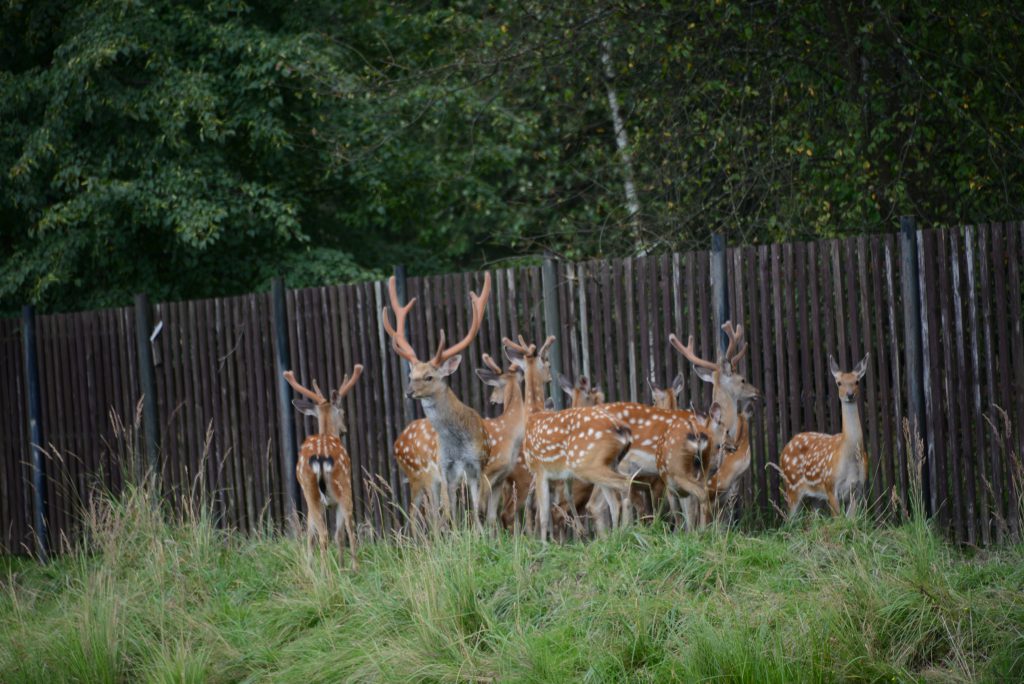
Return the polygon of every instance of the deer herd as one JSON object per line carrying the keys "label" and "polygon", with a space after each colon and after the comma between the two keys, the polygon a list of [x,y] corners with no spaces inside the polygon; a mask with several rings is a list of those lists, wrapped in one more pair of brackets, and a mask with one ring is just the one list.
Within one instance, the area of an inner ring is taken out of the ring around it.
{"label": "deer herd", "polygon": [[[515,530],[522,524],[545,541],[573,529],[579,534],[582,507],[599,535],[667,505],[669,518],[689,530],[703,526],[724,511],[734,496],[741,476],[750,468],[750,420],[762,394],[739,373],[739,363],[748,350],[742,325],[723,324],[729,342],[726,351],[713,362],[697,355],[692,335],[685,346],[674,334],[668,340],[712,389],[712,402],[703,412],[677,406],[684,379],[681,373],[667,389],[649,383],[654,403],[606,402],[600,387],[592,387],[585,377],[556,379],[571,401],[570,408],[555,411],[545,396],[546,385],[553,381],[549,356],[555,337],[549,337],[540,344],[503,338],[504,367],[486,353],[475,375],[490,388],[490,401],[503,407],[499,417],[486,418],[458,398],[447,382],[480,329],[491,290],[491,275],[486,273],[481,291],[471,293],[471,320],[464,338],[449,347],[442,329],[435,354],[422,362],[406,336],[406,318],[416,299],[400,304],[394,277],[387,284],[392,312],[384,306],[382,322],[394,352],[408,363],[407,396],[419,402],[426,417],[409,423],[394,442],[394,457],[409,485],[413,518],[421,514],[434,525],[454,522],[460,486],[469,493],[465,513],[476,528],[501,525]],[[800,433],[784,447],[777,465],[791,517],[805,497],[826,501],[832,513],[853,511],[866,479],[867,463],[857,403],[859,384],[867,369],[867,356],[850,372],[842,372],[830,355],[829,361],[842,407],[841,434]],[[326,508],[336,508],[335,537],[341,554],[348,536],[352,568],[356,566],[351,463],[341,438],[346,429],[340,401],[359,379],[364,367],[359,365],[325,398],[314,379],[311,391],[287,371],[283,377],[303,398],[292,401],[299,412],[318,418],[318,431],[303,441],[295,471],[308,509],[308,541],[327,548]]]}

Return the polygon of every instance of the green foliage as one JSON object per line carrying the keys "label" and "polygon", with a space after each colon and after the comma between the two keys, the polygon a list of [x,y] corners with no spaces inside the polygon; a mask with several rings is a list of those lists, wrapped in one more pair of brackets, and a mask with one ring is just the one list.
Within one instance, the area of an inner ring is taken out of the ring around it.
{"label": "green foliage", "polygon": [[131,487],[122,498],[95,504],[88,517],[89,547],[42,567],[27,559],[2,558],[4,583],[0,599],[0,679],[6,682],[53,681],[463,681],[467,680],[564,681],[1011,681],[1024,675],[1021,652],[1024,611],[1018,592],[1024,578],[1024,549],[1020,545],[966,554],[947,545],[918,520],[893,528],[875,528],[869,521],[805,517],[780,529],[754,534],[723,530],[681,535],[660,526],[622,530],[604,540],[542,547],[535,540],[503,535],[497,538],[462,531],[429,541],[379,540],[363,544],[358,574],[339,566],[335,554],[308,554],[303,543],[270,533],[255,539],[215,529],[201,508],[167,522],[151,493]]}
{"label": "green foliage", "polygon": [[[283,2],[279,0],[119,0],[7,2],[0,13],[0,232],[9,248],[0,267],[0,311],[31,300],[50,310],[124,303],[138,290],[160,299],[235,293],[265,287],[268,277],[287,272],[290,283],[305,285],[378,277],[400,262],[416,274],[477,267],[550,250],[572,259],[703,247],[714,230],[739,243],[892,230],[897,214],[914,213],[926,223],[951,224],[1018,218],[1024,213],[1024,98],[1016,75],[1024,71],[1024,54],[1016,48],[1023,20],[1013,3],[983,2],[950,8],[927,3],[634,3],[586,2],[396,3],[389,0]],[[628,135],[627,157],[616,143],[608,91],[614,89]],[[634,176],[641,213],[627,212],[623,183]]]}

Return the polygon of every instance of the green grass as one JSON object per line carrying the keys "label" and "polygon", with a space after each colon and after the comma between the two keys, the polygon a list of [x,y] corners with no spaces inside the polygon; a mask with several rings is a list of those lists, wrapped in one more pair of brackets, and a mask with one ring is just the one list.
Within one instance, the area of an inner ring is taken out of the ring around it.
{"label": "green grass", "polygon": [[545,547],[519,536],[481,537],[467,531],[431,541],[383,540],[363,544],[358,574],[339,567],[334,555],[308,554],[301,543],[269,533],[257,539],[216,530],[203,515],[169,524],[147,495],[137,492],[102,506],[91,515],[89,548],[42,566],[25,559],[0,560],[0,682],[123,682],[554,681],[990,681],[1024,680],[1024,546],[967,554],[943,543],[923,522],[882,529],[864,520],[828,520],[811,514],[784,528],[755,534],[718,530],[679,535],[659,526],[621,531],[604,540]]}

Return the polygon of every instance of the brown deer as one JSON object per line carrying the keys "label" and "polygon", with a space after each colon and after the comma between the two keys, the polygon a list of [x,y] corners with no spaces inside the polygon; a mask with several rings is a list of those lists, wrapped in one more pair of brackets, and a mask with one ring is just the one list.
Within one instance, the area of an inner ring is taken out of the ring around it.
{"label": "brown deer", "polygon": [[726,353],[715,363],[700,358],[694,351],[694,337],[690,336],[686,346],[672,333],[669,337],[670,343],[693,364],[695,371],[702,380],[713,385],[712,402],[720,405],[722,412],[722,420],[726,427],[725,440],[735,449],[720,449],[710,467],[715,474],[709,497],[712,501],[730,492],[737,485],[739,477],[749,468],[750,458],[748,417],[740,412],[740,405],[747,406],[761,397],[760,391],[752,385],[735,369],[748,350],[747,342],[742,341],[743,325],[734,327],[730,320],[721,326],[730,339]]}
{"label": "brown deer", "polygon": [[[628,480],[614,469],[615,462],[629,449],[631,441],[630,428],[614,418],[600,406],[552,411],[537,410],[537,403],[527,402],[526,431],[523,447],[526,461],[533,473],[534,493],[539,520],[539,530],[542,541],[547,542],[551,525],[550,482],[576,479],[594,484],[612,513],[612,526],[618,523],[619,499],[628,489]],[[534,345],[517,344],[504,337],[503,344],[510,361],[524,370],[527,396],[536,398],[542,396],[540,389],[544,364]],[[549,348],[555,338],[549,337],[543,348]]]}
{"label": "brown deer", "polygon": [[290,370],[283,373],[284,377],[294,390],[307,398],[293,400],[294,405],[303,415],[316,416],[318,424],[317,434],[307,436],[300,449],[296,466],[296,476],[306,501],[308,514],[307,531],[308,542],[312,547],[314,530],[321,548],[326,550],[328,533],[325,508],[336,507],[335,538],[338,546],[339,560],[343,560],[344,547],[346,532],[349,542],[352,568],[357,569],[356,547],[357,542],[353,527],[353,503],[350,458],[341,440],[341,435],[347,431],[341,400],[351,389],[362,374],[363,366],[356,364],[350,377],[346,375],[340,388],[332,391],[329,401],[322,393],[314,380],[312,391],[299,384]]}
{"label": "brown deer", "polygon": [[438,453],[437,434],[426,418],[420,418],[409,423],[397,437],[393,447],[394,457],[410,487],[410,512],[418,510],[422,503],[431,519],[436,519],[441,501],[441,487],[442,483]]}
{"label": "brown deer", "polygon": [[867,459],[857,401],[860,381],[866,372],[868,359],[867,354],[851,372],[842,372],[833,357],[829,355],[830,370],[836,382],[839,398],[842,404],[842,432],[834,435],[810,432],[797,434],[785,446],[780,457],[780,472],[785,482],[785,492],[790,518],[794,515],[801,501],[808,497],[826,500],[834,516],[840,514],[840,500],[847,501],[847,513],[852,515],[857,499],[863,491],[867,473]]}
{"label": "brown deer", "polygon": [[445,332],[441,330],[437,353],[426,362],[420,361],[406,337],[405,328],[407,314],[417,299],[411,299],[404,307],[399,303],[394,276],[389,279],[389,293],[391,305],[395,310],[395,326],[392,327],[387,306],[382,310],[382,324],[392,341],[392,350],[410,363],[409,382],[407,396],[419,400],[428,420],[438,436],[438,460],[442,481],[447,489],[447,501],[442,503],[449,517],[458,487],[461,482],[467,483],[472,504],[472,518],[476,527],[482,528],[478,514],[482,466],[486,463],[490,449],[488,434],[482,418],[475,410],[462,403],[448,386],[447,378],[458,369],[462,358],[460,353],[467,348],[478,333],[491,288],[491,273],[486,273],[480,295],[471,292],[472,320],[469,331],[463,339],[451,347],[446,347]]}
{"label": "brown deer", "polygon": [[673,510],[680,509],[684,512],[687,527],[693,530],[702,519],[700,512],[708,505],[707,486],[709,459],[722,446],[725,436],[725,426],[720,405],[713,403],[706,415],[691,414],[680,416],[666,433],[656,451],[657,467],[669,500],[674,502]]}
{"label": "brown deer", "polygon": [[493,388],[490,399],[492,404],[503,404],[504,410],[499,417],[485,419],[485,426],[489,434],[490,452],[483,473],[488,485],[487,522],[492,526],[496,524],[498,506],[500,502],[505,483],[513,473],[520,456],[525,430],[525,409],[523,395],[520,385],[521,370],[514,366],[504,371],[486,352],[482,357],[486,367],[476,369],[476,373],[483,382]]}
{"label": "brown deer", "polygon": [[673,410],[679,408],[678,403],[678,397],[685,385],[685,377],[681,371],[674,379],[670,387],[662,389],[655,384],[653,377],[648,379],[648,385],[652,395],[652,405],[658,408],[669,409]]}

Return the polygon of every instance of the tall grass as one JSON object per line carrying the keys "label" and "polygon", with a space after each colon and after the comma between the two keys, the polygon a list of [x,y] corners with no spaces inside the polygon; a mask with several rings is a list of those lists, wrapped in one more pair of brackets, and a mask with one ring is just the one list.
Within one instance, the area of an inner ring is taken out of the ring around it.
{"label": "tall grass", "polygon": [[544,547],[525,537],[479,535],[465,529],[431,538],[394,537],[363,542],[358,574],[339,566],[335,553],[308,552],[304,543],[270,532],[254,537],[219,530],[204,504],[165,509],[145,479],[117,497],[99,498],[86,515],[87,539],[81,549],[42,567],[27,559],[5,558],[0,566],[0,682],[65,682],[610,681],[999,681],[1024,680],[1024,546],[966,553],[944,543],[917,511],[905,524],[880,529],[865,518],[831,520],[808,514],[773,530],[750,534],[723,527],[682,535],[661,526],[620,530],[601,540]]}

